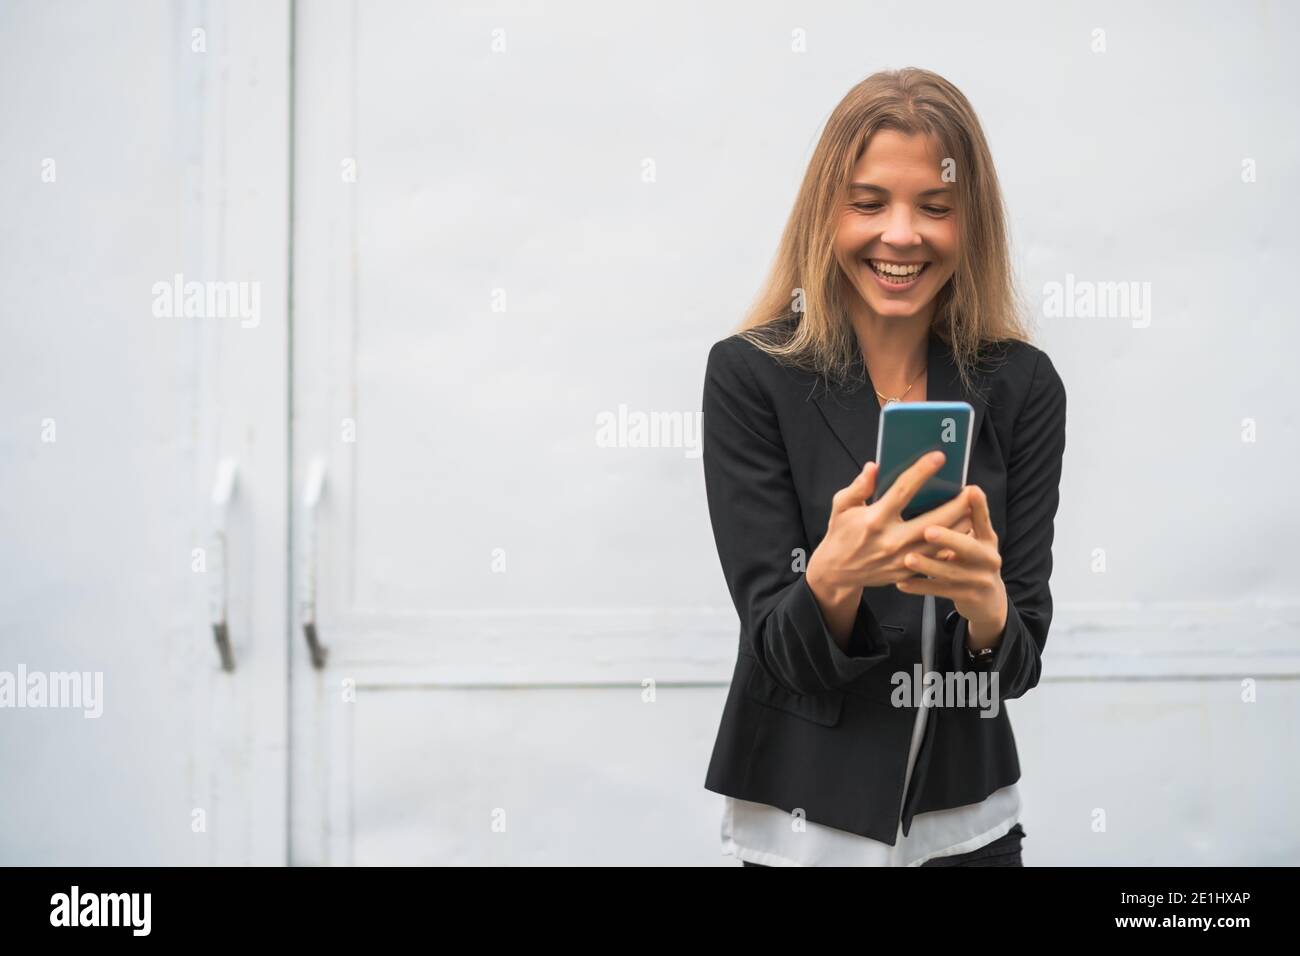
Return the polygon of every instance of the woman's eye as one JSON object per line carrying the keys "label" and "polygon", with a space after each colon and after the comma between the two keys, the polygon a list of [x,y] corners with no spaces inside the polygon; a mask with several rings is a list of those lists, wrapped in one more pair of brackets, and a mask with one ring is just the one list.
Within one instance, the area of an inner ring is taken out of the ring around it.
{"label": "woman's eye", "polygon": [[[854,203],[852,208],[868,213],[878,212],[883,208],[883,204],[878,202],[868,202],[864,203]],[[951,208],[935,205],[926,205],[921,208],[930,215],[938,216],[945,215],[951,212]]]}

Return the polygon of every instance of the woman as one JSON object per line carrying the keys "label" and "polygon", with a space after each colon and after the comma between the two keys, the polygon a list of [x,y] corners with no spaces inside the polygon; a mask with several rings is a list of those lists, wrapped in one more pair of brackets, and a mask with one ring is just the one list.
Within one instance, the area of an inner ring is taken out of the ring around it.
{"label": "woman", "polygon": [[[1051,548],[1065,440],[1066,390],[1048,355],[1031,344],[1015,308],[1000,187],[980,124],[962,92],[932,72],[909,69],[872,75],[849,92],[830,117],[809,165],[767,284],[739,332],[713,345],[708,359],[703,404],[703,460],[711,521],[724,575],[741,621],[739,654],[704,786],[725,796],[722,849],[751,865],[1020,865],[1019,757],[1003,703],[1036,687],[1051,616]],[[901,509],[943,460],[939,452],[917,462],[874,504],[876,431],[884,402],[966,400],[976,409],[967,485],[955,499],[908,521]],[[894,693],[918,671],[983,680],[994,706],[940,706]]]}

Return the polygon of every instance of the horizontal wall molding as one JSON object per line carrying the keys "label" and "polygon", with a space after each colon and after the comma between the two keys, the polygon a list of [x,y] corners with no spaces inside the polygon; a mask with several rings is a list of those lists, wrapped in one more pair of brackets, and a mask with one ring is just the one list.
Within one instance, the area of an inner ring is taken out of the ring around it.
{"label": "horizontal wall molding", "polygon": [[[647,678],[665,686],[727,686],[733,670],[739,632],[735,611],[729,608],[631,608],[356,613],[322,628],[322,639],[331,646],[330,669],[370,687],[604,687],[640,685]],[[1044,658],[1043,681],[1220,680],[1249,678],[1284,680],[1300,676],[1300,602],[1170,603],[1057,604]]]}

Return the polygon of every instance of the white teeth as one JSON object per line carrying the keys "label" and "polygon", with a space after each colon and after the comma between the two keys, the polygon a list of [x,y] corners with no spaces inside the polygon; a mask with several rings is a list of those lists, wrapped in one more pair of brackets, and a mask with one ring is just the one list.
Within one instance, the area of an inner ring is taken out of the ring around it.
{"label": "white teeth", "polygon": [[909,277],[917,275],[924,268],[925,263],[902,265],[881,262],[874,260],[868,260],[873,270],[882,275],[902,277]]}

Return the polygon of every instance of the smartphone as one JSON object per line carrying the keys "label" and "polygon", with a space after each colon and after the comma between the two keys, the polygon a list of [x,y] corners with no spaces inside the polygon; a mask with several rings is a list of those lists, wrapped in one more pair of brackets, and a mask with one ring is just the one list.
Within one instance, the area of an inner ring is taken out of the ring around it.
{"label": "smartphone", "polygon": [[925,402],[897,402],[888,404],[881,410],[876,457],[878,471],[873,501],[879,500],[899,476],[926,454],[935,450],[943,451],[946,459],[940,470],[928,479],[900,513],[905,520],[924,513],[954,498],[966,484],[974,414],[972,406],[966,402]]}

